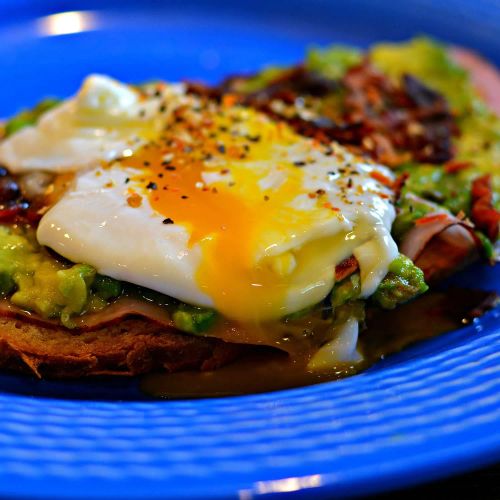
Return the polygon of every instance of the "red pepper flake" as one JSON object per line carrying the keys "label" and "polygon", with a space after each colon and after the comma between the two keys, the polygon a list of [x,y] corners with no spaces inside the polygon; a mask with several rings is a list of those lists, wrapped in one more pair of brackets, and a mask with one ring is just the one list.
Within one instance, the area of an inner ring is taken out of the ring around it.
{"label": "red pepper flake", "polygon": [[335,207],[329,202],[325,202],[323,205],[324,208],[327,208],[331,210],[336,212],[340,211],[340,209],[336,207]]}
{"label": "red pepper flake", "polygon": [[443,213],[439,213],[437,214],[433,214],[419,218],[415,222],[416,225],[422,225],[447,219],[448,218],[448,214]]}
{"label": "red pepper flake", "polygon": [[315,199],[317,197],[316,193],[308,193],[308,197],[312,199]]}
{"label": "red pepper flake", "polygon": [[500,213],[493,205],[493,197],[491,181],[491,174],[486,174],[474,180],[472,184],[471,193],[472,203],[471,216],[472,220],[478,229],[482,230],[488,237],[491,241],[495,242],[499,236]]}
{"label": "red pepper flake", "polygon": [[376,170],[375,170],[370,173],[370,177],[374,179],[384,185],[388,187],[392,187],[394,183],[393,183],[392,179],[391,179],[380,172]]}
{"label": "red pepper flake", "polygon": [[472,162],[468,161],[462,161],[452,160],[445,163],[444,168],[445,172],[448,174],[455,174],[461,171],[469,168],[472,166]]}
{"label": "red pepper flake", "polygon": [[142,202],[142,198],[139,194],[135,193],[131,193],[127,198],[127,202],[129,206],[133,208],[137,208],[141,206]]}
{"label": "red pepper flake", "polygon": [[238,97],[234,94],[224,94],[222,98],[222,105],[225,107],[231,107],[235,105],[238,101]]}

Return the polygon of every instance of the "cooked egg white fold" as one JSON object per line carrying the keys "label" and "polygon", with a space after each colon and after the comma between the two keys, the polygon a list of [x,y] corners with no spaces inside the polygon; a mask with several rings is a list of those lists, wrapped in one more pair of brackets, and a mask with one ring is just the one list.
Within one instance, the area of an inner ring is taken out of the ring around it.
{"label": "cooked egg white fold", "polygon": [[[40,170],[59,173],[89,168],[125,155],[129,155],[148,140],[154,139],[170,116],[170,110],[182,102],[184,90],[182,85],[170,85],[161,88],[152,95],[147,95],[129,86],[103,75],[91,75],[85,80],[76,96],[65,101],[42,116],[36,125],[24,128],[0,143],[0,163],[8,167],[11,172],[16,173]],[[157,112],[164,102],[169,106],[162,112]]]}
{"label": "cooked egg white fold", "polygon": [[212,302],[197,286],[195,273],[201,258],[200,248],[188,248],[189,233],[183,226],[162,224],[163,216],[155,212],[145,198],[140,207],[134,208],[127,203],[125,180],[137,173],[131,169],[115,167],[110,169],[98,169],[81,173],[77,178],[72,189],[41,219],[37,234],[39,242],[50,247],[63,256],[71,256],[71,261],[90,263],[102,274],[143,286],[161,292],[189,303],[210,306]]}
{"label": "cooked egg white fold", "polygon": [[337,366],[344,364],[354,364],[359,362],[363,359],[357,348],[357,344],[359,329],[359,324],[357,319],[351,317],[344,323],[334,328],[332,332],[332,339],[320,348],[311,358],[307,366],[309,370],[316,371],[325,371]]}

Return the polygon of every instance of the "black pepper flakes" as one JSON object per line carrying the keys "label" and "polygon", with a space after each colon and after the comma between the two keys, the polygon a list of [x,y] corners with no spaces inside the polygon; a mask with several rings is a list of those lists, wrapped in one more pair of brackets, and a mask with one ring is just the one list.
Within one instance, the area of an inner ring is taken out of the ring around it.
{"label": "black pepper flakes", "polygon": [[165,170],[170,171],[175,171],[176,169],[176,167],[172,165],[166,165],[165,168]]}
{"label": "black pepper flakes", "polygon": [[222,154],[225,154],[226,153],[226,149],[224,145],[222,144],[221,144],[217,146],[217,150]]}
{"label": "black pepper flakes", "polygon": [[165,218],[162,222],[162,223],[167,225],[168,224],[174,224],[174,221],[170,218]]}
{"label": "black pepper flakes", "polygon": [[154,182],[149,182],[146,187],[146,189],[155,190],[157,189],[157,184]]}
{"label": "black pepper flakes", "polygon": [[293,164],[297,167],[302,167],[306,165],[306,162],[304,161],[294,161]]}
{"label": "black pepper flakes", "polygon": [[125,180],[125,184],[128,184],[130,182],[130,178],[128,176]]}
{"label": "black pepper flakes", "polygon": [[352,188],[353,184],[352,178],[349,178],[347,183],[347,187],[350,188]]}
{"label": "black pepper flakes", "polygon": [[259,135],[253,135],[255,136],[250,135],[246,135],[246,137],[249,141],[254,142],[259,142],[261,139],[261,135],[257,134]]}
{"label": "black pepper flakes", "polygon": [[183,195],[182,194],[181,199],[188,199],[188,196],[187,195]]}

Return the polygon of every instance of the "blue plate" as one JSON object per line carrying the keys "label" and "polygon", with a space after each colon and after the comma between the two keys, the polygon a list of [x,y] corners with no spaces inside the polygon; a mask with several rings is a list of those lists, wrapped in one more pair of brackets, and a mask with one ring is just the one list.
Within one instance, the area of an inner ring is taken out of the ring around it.
{"label": "blue plate", "polygon": [[[290,494],[294,498],[346,497],[381,491],[425,481],[500,460],[500,315],[497,309],[468,327],[420,344],[384,361],[365,373],[342,381],[270,394],[222,399],[168,402],[142,400],[135,381],[108,380],[80,383],[51,383],[7,375],[0,377],[0,497],[61,499],[92,498],[249,498]],[[291,63],[300,59],[307,44],[337,42],[363,45],[382,39],[402,39],[423,32],[476,49],[494,60],[500,53],[500,10],[496,1],[351,1],[304,0],[235,2],[225,0],[152,2],[74,1],[45,2],[0,0],[0,68],[1,72],[0,115],[6,116],[48,94],[67,95],[73,92],[84,75],[98,70],[132,82],[155,77],[170,79],[192,77],[215,80],[228,73],[255,69],[268,62]],[[500,269],[477,266],[457,279],[461,284],[500,289]]]}

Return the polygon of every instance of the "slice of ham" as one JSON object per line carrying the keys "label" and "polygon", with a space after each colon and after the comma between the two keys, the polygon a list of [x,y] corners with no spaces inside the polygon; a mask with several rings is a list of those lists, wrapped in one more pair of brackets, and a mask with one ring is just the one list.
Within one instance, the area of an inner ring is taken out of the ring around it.
{"label": "slice of ham", "polygon": [[500,116],[500,74],[497,68],[472,51],[461,47],[450,47],[450,52],[452,59],[470,73],[472,82],[474,86],[489,106],[496,114]]}
{"label": "slice of ham", "polygon": [[415,225],[404,236],[400,246],[400,251],[411,259],[424,273],[426,280],[430,282],[440,279],[458,270],[476,255],[477,243],[472,231],[472,227],[461,219],[446,212],[435,212],[427,215],[417,220]]}
{"label": "slice of ham", "polygon": [[[111,304],[107,307],[100,311],[83,315],[79,317],[74,318],[75,327],[72,331],[76,333],[96,330],[106,326],[118,323],[126,317],[140,317],[145,318],[158,325],[170,328],[175,327],[172,319],[164,307],[138,299],[124,297]],[[30,312],[20,308],[13,304],[8,299],[4,299],[0,301],[0,317],[20,318],[32,323],[40,325],[49,328],[61,328],[59,320],[43,318],[35,313]]]}

